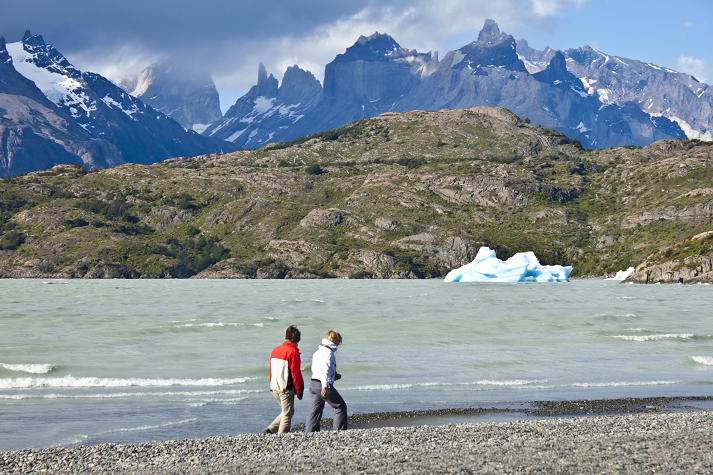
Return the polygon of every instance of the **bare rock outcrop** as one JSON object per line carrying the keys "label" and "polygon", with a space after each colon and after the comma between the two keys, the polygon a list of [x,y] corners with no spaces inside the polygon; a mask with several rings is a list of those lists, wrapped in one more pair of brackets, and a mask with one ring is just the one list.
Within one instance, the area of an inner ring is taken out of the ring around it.
{"label": "bare rock outcrop", "polygon": [[332,253],[313,243],[303,240],[294,241],[284,240],[271,240],[266,247],[269,256],[284,263],[291,268],[309,265],[315,265],[320,266],[325,264],[330,258]]}
{"label": "bare rock outcrop", "polygon": [[670,284],[668,283],[678,284],[713,283],[713,256],[709,255],[702,256],[693,256],[680,260],[675,260],[657,264],[651,265],[645,262],[637,267],[622,283],[630,283],[653,284],[659,283]]}
{"label": "bare rock outcrop", "polygon": [[308,215],[299,222],[302,227],[313,227],[318,226],[330,228],[334,228],[343,221],[346,215],[344,211],[336,208],[331,208],[327,209],[314,209],[307,214]]}
{"label": "bare rock outcrop", "polygon": [[444,266],[450,269],[454,269],[471,262],[474,260],[478,250],[483,243],[474,243],[466,239],[459,237],[447,237],[437,251],[436,255],[440,263]]}

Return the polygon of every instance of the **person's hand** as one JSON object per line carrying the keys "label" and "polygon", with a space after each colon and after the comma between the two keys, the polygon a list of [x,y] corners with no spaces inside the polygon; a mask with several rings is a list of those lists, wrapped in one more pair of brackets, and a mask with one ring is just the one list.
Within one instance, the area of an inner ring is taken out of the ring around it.
{"label": "person's hand", "polygon": [[297,399],[300,400],[302,400],[303,396],[301,395],[297,395]]}
{"label": "person's hand", "polygon": [[321,397],[326,397],[327,392],[327,388],[325,387],[323,387],[321,393]]}

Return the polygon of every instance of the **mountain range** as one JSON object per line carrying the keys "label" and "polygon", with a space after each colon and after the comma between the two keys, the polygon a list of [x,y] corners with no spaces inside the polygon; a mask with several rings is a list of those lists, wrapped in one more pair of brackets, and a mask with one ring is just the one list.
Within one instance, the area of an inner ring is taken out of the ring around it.
{"label": "mountain range", "polygon": [[13,176],[62,164],[78,163],[90,170],[127,163],[154,163],[168,158],[258,148],[270,143],[290,141],[389,112],[470,108],[484,104],[507,108],[528,122],[561,132],[592,149],[629,145],[645,146],[657,140],[684,137],[713,141],[713,100],[709,86],[686,74],[634,60],[608,55],[588,46],[560,52],[549,48],[539,51],[501,31],[495,22],[487,19],[476,40],[439,58],[438,52],[423,53],[400,46],[390,35],[377,33],[359,39],[325,67],[323,82],[295,64],[286,70],[280,82],[260,63],[256,84],[222,116],[218,92],[209,74],[177,58],[162,60],[144,69],[138,77],[117,85],[98,74],[80,71],[41,37],[27,32],[20,42],[8,44],[0,36],[0,176]]}
{"label": "mountain range", "polygon": [[228,111],[223,118],[206,129],[203,135],[227,140],[242,148],[256,148],[272,142],[287,141],[342,126],[354,120],[375,117],[382,113],[465,108],[484,105],[504,107],[538,125],[560,131],[580,141],[586,148],[603,148],[624,145],[644,146],[661,139],[684,137],[713,140],[713,100],[708,86],[690,75],[633,60],[607,55],[588,46],[563,52],[550,49],[539,51],[501,31],[493,20],[487,20],[476,41],[448,53],[440,60],[437,52],[421,53],[401,46],[389,35],[376,33],[368,37],[363,36],[326,66],[322,87],[313,75],[295,65],[287,69],[281,84],[260,65],[257,84]]}
{"label": "mountain range", "polygon": [[4,38],[0,37],[0,177],[13,176],[62,164],[79,164],[89,169],[109,167],[129,162],[148,164],[174,157],[234,151],[236,146],[219,139],[204,137],[193,131],[187,131],[179,123],[127,93],[99,74],[79,71],[57,50],[39,35],[32,35],[28,30],[20,42],[7,44]]}

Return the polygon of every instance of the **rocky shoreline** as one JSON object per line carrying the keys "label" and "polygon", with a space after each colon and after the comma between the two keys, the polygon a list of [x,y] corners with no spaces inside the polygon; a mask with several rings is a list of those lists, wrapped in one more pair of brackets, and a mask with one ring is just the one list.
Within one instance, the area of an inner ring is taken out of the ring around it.
{"label": "rocky shoreline", "polygon": [[[0,455],[0,473],[111,474],[174,474],[361,473],[605,473],[713,473],[713,441],[709,435],[713,423],[713,410],[696,410],[690,403],[713,400],[709,397],[699,398],[657,398],[585,401],[537,402],[525,410],[545,415],[608,414],[590,416],[473,424],[429,425],[396,428],[356,429],[339,432],[327,431],[309,434],[294,432],[283,435],[245,435],[119,445],[115,444],[5,452]],[[464,414],[470,411],[501,410],[472,408],[359,415],[349,419],[356,426],[377,419]]]}

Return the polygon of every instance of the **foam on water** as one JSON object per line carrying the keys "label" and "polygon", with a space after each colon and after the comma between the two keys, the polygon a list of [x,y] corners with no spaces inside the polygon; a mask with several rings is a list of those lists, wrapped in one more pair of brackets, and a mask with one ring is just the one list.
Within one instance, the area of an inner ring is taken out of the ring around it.
{"label": "foam on water", "polygon": [[229,396],[245,394],[255,394],[268,392],[268,388],[259,390],[234,390],[212,391],[191,391],[145,392],[138,391],[134,392],[110,393],[86,394],[59,394],[55,393],[49,394],[0,394],[0,400],[4,399],[11,400],[36,399],[109,399],[139,397],[187,397],[191,398],[207,396]]}
{"label": "foam on water", "polygon": [[713,366],[713,357],[707,356],[692,356],[691,359],[692,359],[698,363],[709,366]]}
{"label": "foam on water", "polygon": [[690,339],[694,337],[694,334],[658,334],[654,335],[616,335],[612,337],[617,338],[629,341],[637,341],[641,342],[648,341],[655,341],[667,339]]}
{"label": "foam on water", "polygon": [[100,432],[89,437],[95,436],[99,436],[117,433],[133,432],[146,431],[170,427],[191,423],[197,421],[197,418],[189,418],[183,420],[172,422],[168,422],[163,424],[151,425],[147,425],[129,428],[121,428],[109,430]]}
{"label": "foam on water", "polygon": [[191,379],[146,379],[136,378],[122,379],[116,378],[76,377],[69,375],[59,378],[8,378],[0,379],[0,389],[54,388],[97,388],[140,387],[183,386],[220,386],[240,384],[257,378],[237,378],[231,379],[213,378]]}
{"label": "foam on water", "polygon": [[451,387],[474,386],[487,386],[510,387],[522,387],[533,384],[546,383],[548,380],[508,380],[504,381],[490,380],[482,380],[478,381],[455,383],[433,382],[398,384],[370,385],[343,388],[346,390],[371,391],[418,388],[425,387]]}
{"label": "foam on water", "polygon": [[575,383],[566,386],[588,388],[619,387],[644,386],[674,385],[682,381],[639,381],[637,382],[597,382],[579,383]]}
{"label": "foam on water", "polygon": [[242,326],[242,323],[233,323],[213,322],[209,322],[207,323],[202,323],[198,324],[188,323],[180,325],[177,325],[177,327],[213,327],[236,326]]}
{"label": "foam on water", "polygon": [[34,374],[45,374],[50,372],[57,367],[56,365],[50,364],[10,364],[0,363],[0,366],[10,371],[18,372],[22,372]]}

